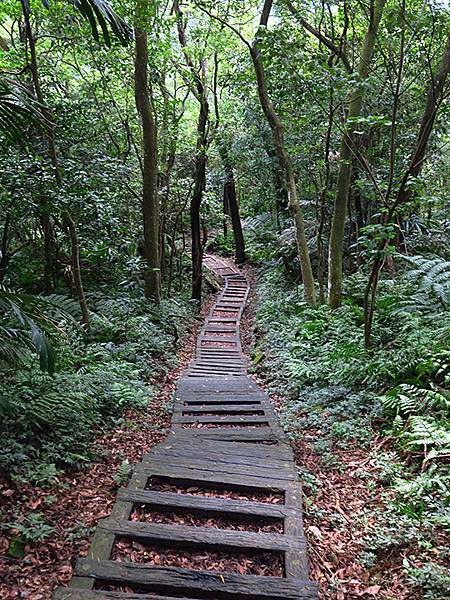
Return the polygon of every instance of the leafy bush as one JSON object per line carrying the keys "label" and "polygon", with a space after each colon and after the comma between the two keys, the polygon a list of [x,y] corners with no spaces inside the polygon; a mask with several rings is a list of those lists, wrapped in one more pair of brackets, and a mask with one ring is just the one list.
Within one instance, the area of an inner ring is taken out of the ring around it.
{"label": "leafy bush", "polygon": [[[378,478],[390,488],[383,509],[372,509],[365,539],[365,551],[362,560],[369,569],[383,556],[402,552],[403,548],[413,546],[429,550],[434,545],[437,555],[445,555],[445,549],[437,546],[436,528],[448,527],[449,475],[445,460],[450,454],[450,434],[448,422],[450,370],[450,358],[448,349],[450,316],[445,308],[444,295],[447,267],[441,260],[421,261],[415,257],[414,272],[400,272],[395,280],[386,278],[381,281],[374,326],[374,349],[371,353],[364,351],[362,310],[365,274],[357,274],[345,280],[346,302],[339,310],[331,311],[326,306],[310,307],[303,302],[301,290],[287,283],[281,271],[263,274],[259,292],[259,309],[256,328],[257,342],[254,354],[259,360],[255,368],[263,373],[271,389],[284,397],[280,412],[283,425],[291,438],[306,436],[315,441],[314,450],[320,458],[320,467],[323,471],[340,469],[339,460],[333,450],[340,447],[371,447],[375,433],[387,435],[394,442],[388,451],[378,451],[371,459],[378,463]],[[418,570],[416,580],[424,591],[432,588],[424,584],[426,574]],[[417,310],[419,297],[422,301],[427,310]],[[431,284],[425,275],[426,270],[436,284]],[[367,484],[370,490],[373,471]]]}
{"label": "leafy bush", "polygon": [[127,409],[144,409],[154,392],[148,380],[156,378],[172,367],[178,338],[185,334],[192,321],[190,303],[181,301],[165,301],[157,307],[142,298],[120,293],[113,297],[97,293],[89,298],[93,310],[92,329],[86,344],[77,332],[66,335],[59,348],[54,376],[40,371],[31,354],[25,355],[18,368],[5,370],[0,385],[1,442],[0,451],[0,470],[15,478],[50,487],[55,483],[59,469],[73,467],[92,459],[94,455],[93,440],[95,435],[106,427],[113,426]]}

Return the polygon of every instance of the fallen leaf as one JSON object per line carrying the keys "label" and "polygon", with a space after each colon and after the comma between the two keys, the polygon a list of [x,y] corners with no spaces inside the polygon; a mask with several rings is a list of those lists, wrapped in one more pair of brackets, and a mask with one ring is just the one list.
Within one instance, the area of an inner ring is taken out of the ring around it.
{"label": "fallen leaf", "polygon": [[381,586],[377,585],[373,585],[363,591],[361,595],[376,595],[381,590]]}

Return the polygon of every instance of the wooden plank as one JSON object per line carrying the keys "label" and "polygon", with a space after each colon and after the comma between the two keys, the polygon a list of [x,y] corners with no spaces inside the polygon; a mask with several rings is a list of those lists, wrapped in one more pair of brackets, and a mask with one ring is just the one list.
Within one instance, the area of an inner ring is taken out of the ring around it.
{"label": "wooden plank", "polygon": [[260,406],[265,406],[273,410],[273,408],[268,403],[264,402],[264,398],[260,396],[249,396],[242,399],[233,399],[228,397],[222,398],[220,397],[203,399],[178,399],[177,402],[180,402],[187,406],[209,406],[220,405],[241,406],[245,407],[249,405],[257,404]]}
{"label": "wooden plank", "polygon": [[239,425],[245,423],[249,425],[256,424],[269,426],[272,419],[268,416],[257,416],[235,415],[202,416],[181,416],[174,416],[173,422],[187,424],[227,424],[231,425],[235,424]]}
{"label": "wooden plank", "polygon": [[253,429],[238,427],[233,427],[235,428],[225,430],[216,428],[216,429],[207,428],[203,429],[192,429],[190,431],[193,436],[219,440],[227,440],[253,443],[264,442],[275,442],[280,438],[269,428],[257,428]]}
{"label": "wooden plank", "polygon": [[286,515],[292,512],[282,505],[241,500],[237,500],[202,496],[195,496],[187,494],[180,494],[169,492],[130,490],[127,488],[121,488],[118,493],[118,498],[122,501],[148,505],[160,509],[181,509],[191,512],[199,512],[214,513],[226,515],[242,515],[254,517],[280,519],[284,519]]}
{"label": "wooden plank", "polygon": [[[168,438],[167,444],[158,448],[157,452],[151,452],[145,456],[157,455],[161,452],[169,452],[186,456],[195,455],[210,457],[212,460],[228,462],[235,460],[237,464],[252,464],[250,461],[255,461],[253,464],[258,465],[276,465],[280,466],[284,465],[288,465],[293,468],[293,462],[292,451],[281,444],[270,445],[248,444],[243,445],[235,441],[218,443],[214,440],[213,447],[204,444],[211,440],[196,439],[194,445],[191,438],[184,440],[184,429]],[[234,446],[229,448],[223,444],[232,445]]]}
{"label": "wooden plank", "polygon": [[[116,592],[102,591],[88,590],[69,588],[59,588],[53,592],[53,599],[56,600],[177,600],[172,596],[151,595],[129,592]],[[197,600],[190,596],[188,600]]]}
{"label": "wooden plank", "polygon": [[156,459],[163,459],[168,454],[174,458],[176,457],[195,460],[209,460],[215,463],[224,463],[245,466],[248,472],[250,467],[260,467],[269,470],[277,470],[281,469],[294,471],[292,462],[281,457],[276,457],[272,454],[263,457],[257,456],[253,453],[223,453],[221,454],[217,452],[213,453],[209,450],[196,449],[192,447],[188,448],[184,446],[179,448],[177,447],[170,449],[158,449],[157,454],[153,453],[149,453],[144,456],[143,462],[153,457]]}
{"label": "wooden plank", "polygon": [[218,364],[218,359],[214,357],[207,358],[209,357],[202,356],[200,361],[199,359],[189,367],[191,368],[215,370],[222,374],[227,370],[229,370],[232,372],[238,372],[241,376],[245,371],[244,365],[240,364],[227,364],[228,359],[224,359],[223,364]]}
{"label": "wooden plank", "polygon": [[149,478],[152,476],[165,477],[175,481],[185,481],[197,485],[204,483],[230,487],[244,491],[253,489],[268,491],[282,491],[286,489],[290,480],[286,480],[274,477],[260,477],[251,475],[247,476],[236,474],[231,474],[216,472],[211,472],[197,468],[193,468],[160,464],[154,464],[148,461],[135,465],[134,471],[139,474],[146,474]]}
{"label": "wooden plank", "polygon": [[220,360],[213,357],[209,358],[205,357],[200,357],[202,358],[196,360],[194,364],[196,366],[201,366],[218,367],[227,368],[244,369],[243,362],[239,360],[231,359]]}
{"label": "wooden plank", "polygon": [[212,598],[219,600],[245,599],[250,600],[317,600],[317,586],[311,582],[298,579],[286,579],[274,577],[266,577],[228,573],[221,574],[208,571],[196,571],[174,567],[154,567],[143,564],[109,561],[94,561],[86,559],[79,559],[74,570],[78,575],[93,577],[100,581],[111,581],[121,585],[128,585],[132,584],[158,592],[171,592],[184,595],[197,592],[213,594]]}
{"label": "wooden plank", "polygon": [[268,460],[289,460],[293,467],[293,453],[291,448],[284,441],[278,441],[276,444],[270,445],[246,443],[242,443],[238,440],[226,440],[222,441],[203,439],[198,439],[192,440],[192,437],[183,430],[169,436],[164,444],[160,445],[158,449],[178,450],[201,452],[213,456],[217,453],[223,455],[257,458]]}
{"label": "wooden plank", "polygon": [[261,550],[265,551],[282,552],[289,550],[305,551],[305,539],[289,536],[284,534],[264,533],[235,530],[218,529],[207,527],[192,527],[181,525],[177,525],[131,521],[116,521],[112,519],[99,520],[98,528],[108,531],[118,537],[130,538],[148,543],[162,543],[166,546],[199,546],[221,551],[225,550],[248,551]]}
{"label": "wooden plank", "polygon": [[[200,470],[205,473],[209,473],[216,474],[220,476],[227,475],[246,476],[249,471],[248,465],[243,465],[235,464],[231,462],[223,463],[212,460],[206,461],[189,454],[183,459],[180,455],[160,454],[154,457],[150,454],[150,459],[144,458],[141,464],[147,467],[155,464],[160,461],[167,467]],[[297,481],[298,477],[296,473],[292,468],[279,469],[268,477],[268,469],[255,465],[251,472],[252,477],[256,477],[273,481]]]}
{"label": "wooden plank", "polygon": [[199,406],[183,407],[183,416],[194,416],[187,413],[202,413],[207,412],[212,415],[217,414],[253,414],[264,415],[264,411],[261,403],[256,404],[250,404],[245,406],[235,405],[218,405],[211,407],[203,407]]}

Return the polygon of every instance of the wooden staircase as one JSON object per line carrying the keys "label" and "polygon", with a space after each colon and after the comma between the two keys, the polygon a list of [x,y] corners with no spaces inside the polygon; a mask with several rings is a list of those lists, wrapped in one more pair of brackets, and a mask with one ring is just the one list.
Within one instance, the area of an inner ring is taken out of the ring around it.
{"label": "wooden staircase", "polygon": [[[181,379],[174,395],[174,411],[171,431],[165,442],[151,451],[135,467],[128,487],[120,490],[110,517],[99,522],[87,558],[77,560],[70,587],[55,590],[54,600],[92,600],[113,599],[144,600],[207,599],[230,600],[292,600],[317,598],[317,586],[309,581],[301,508],[301,490],[291,450],[267,397],[246,375],[246,362],[240,343],[239,328],[249,291],[248,281],[236,267],[216,257],[206,255],[204,264],[224,280],[223,290],[211,310],[199,335],[195,360]],[[238,558],[259,552],[274,553],[283,558],[283,576],[261,576],[112,560],[116,543],[124,538],[145,545],[194,551],[225,552]],[[209,519],[219,518],[256,524],[260,522],[277,524],[277,533],[236,529],[136,521],[130,519],[136,505],[160,513],[190,514]],[[278,503],[267,501],[276,496]]]}

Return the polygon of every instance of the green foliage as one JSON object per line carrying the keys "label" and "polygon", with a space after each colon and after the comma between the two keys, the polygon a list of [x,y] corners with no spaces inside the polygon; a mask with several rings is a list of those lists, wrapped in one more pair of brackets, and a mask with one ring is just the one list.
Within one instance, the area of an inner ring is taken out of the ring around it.
{"label": "green foliage", "polygon": [[6,78],[2,75],[0,78],[0,141],[9,143],[23,140],[23,134],[31,125],[38,126],[42,125],[43,119],[39,110],[39,105],[35,99],[31,96],[28,90],[19,83]]}
{"label": "green foliage", "polygon": [[437,256],[430,258],[422,256],[402,256],[402,259],[414,268],[406,271],[405,277],[413,281],[418,284],[419,290],[436,299],[445,307],[447,307],[450,299],[450,262],[443,259]]}
{"label": "green foliage", "polygon": [[28,294],[14,292],[0,284],[0,359],[12,363],[25,355],[28,348],[34,348],[39,358],[41,370],[54,373],[55,363],[55,351],[48,337],[61,338],[64,325],[77,326],[74,314],[78,317],[79,308],[72,300],[55,294],[45,297],[35,296]]}
{"label": "green foliage", "polygon": [[389,414],[395,413],[395,417],[400,416],[407,416],[415,414],[426,413],[435,410],[444,416],[450,407],[450,401],[448,397],[442,393],[433,389],[419,388],[417,386],[408,384],[400,384],[398,387],[391,390],[389,395],[382,397],[383,406]]}
{"label": "green foliage", "polygon": [[188,303],[180,301],[164,301],[158,308],[142,298],[119,293],[114,298],[96,294],[94,306],[96,310],[88,344],[84,344],[76,330],[61,342],[57,357],[55,373],[51,376],[39,370],[30,356],[23,358],[20,368],[6,370],[0,386],[1,425],[0,469],[15,478],[48,487],[54,485],[60,468],[74,468],[92,459],[97,451],[93,442],[97,433],[115,424],[126,409],[144,410],[154,391],[147,381],[161,375],[173,366],[177,338],[185,334],[190,324],[191,308]]}
{"label": "green foliage", "polygon": [[52,526],[48,525],[40,513],[31,513],[27,515],[22,515],[14,522],[5,523],[4,526],[17,531],[21,539],[26,543],[41,542],[50,536],[55,530]]}
{"label": "green foliage", "polygon": [[426,563],[418,567],[414,567],[405,559],[403,566],[406,568],[409,580],[413,586],[420,588],[422,594],[421,597],[424,600],[445,600],[448,596],[445,590],[448,590],[449,584],[449,579],[448,570],[442,565],[434,563]]}
{"label": "green foliage", "polygon": [[118,485],[125,486],[129,479],[131,471],[131,467],[128,460],[124,460],[119,467],[116,472],[114,476],[114,480]]}
{"label": "green foliage", "polygon": [[[348,301],[339,309],[332,312],[326,307],[310,308],[303,303],[301,293],[277,272],[264,273],[259,290],[259,311],[257,319],[257,353],[261,358],[256,369],[265,376],[271,389],[284,398],[280,412],[283,426],[290,437],[314,440],[313,449],[318,458],[321,471],[337,471],[342,467],[335,453],[336,449],[373,448],[374,434],[388,436],[383,442],[393,441],[389,451],[376,450],[372,455],[378,471],[360,469],[359,474],[370,490],[376,475],[390,491],[360,516],[365,533],[361,562],[368,570],[379,566],[387,556],[398,556],[407,548],[414,547],[429,552],[432,547],[437,557],[445,556],[446,549],[439,545],[437,532],[449,525],[448,516],[450,476],[447,464],[450,453],[449,406],[450,402],[449,383],[450,362],[448,348],[449,315],[441,302],[429,303],[427,312],[418,312],[413,308],[408,309],[405,302],[422,293],[423,278],[400,273],[396,280],[384,278],[380,283],[373,353],[363,349],[362,312],[363,276],[358,273],[345,281]],[[411,579],[429,599],[438,587],[426,580],[425,572],[403,565]],[[322,518],[310,501],[317,491],[317,481],[309,491],[308,472],[300,475],[305,478],[309,518]]]}
{"label": "green foliage", "polygon": [[207,246],[207,250],[210,252],[215,252],[221,255],[228,256],[232,256],[234,251],[234,243],[232,233],[228,233],[227,235],[216,235],[213,240],[210,241]]}

